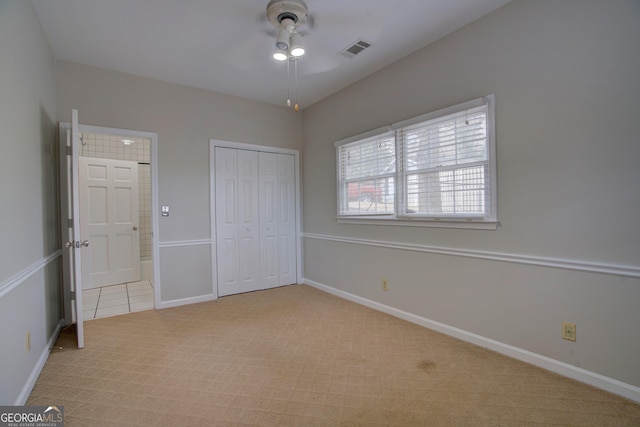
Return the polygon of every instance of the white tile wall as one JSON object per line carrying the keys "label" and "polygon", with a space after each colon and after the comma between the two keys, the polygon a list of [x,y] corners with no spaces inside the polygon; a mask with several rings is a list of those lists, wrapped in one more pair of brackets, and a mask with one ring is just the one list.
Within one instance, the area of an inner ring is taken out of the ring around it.
{"label": "white tile wall", "polygon": [[[81,156],[90,157],[135,161],[139,162],[139,216],[140,256],[141,260],[151,260],[151,187],[150,158],[150,140],[146,138],[136,138],[108,135],[81,133]],[[130,145],[125,145],[122,139],[128,139],[134,142]]]}
{"label": "white tile wall", "polygon": [[141,260],[151,260],[151,247],[152,243],[151,234],[152,230],[151,225],[151,169],[150,165],[144,164],[139,164],[139,218],[140,216],[139,222],[140,254]]}

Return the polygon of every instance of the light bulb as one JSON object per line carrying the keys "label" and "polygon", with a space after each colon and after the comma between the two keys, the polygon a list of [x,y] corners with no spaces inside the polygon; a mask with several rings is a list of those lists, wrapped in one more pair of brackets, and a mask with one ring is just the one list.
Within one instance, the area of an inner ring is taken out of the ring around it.
{"label": "light bulb", "polygon": [[303,46],[302,45],[302,38],[300,34],[296,32],[291,35],[290,44],[291,48],[290,52],[292,56],[297,57],[301,56],[305,54],[305,50]]}
{"label": "light bulb", "polygon": [[305,52],[304,48],[300,47],[294,47],[291,51],[291,55],[297,57],[303,56]]}
{"label": "light bulb", "polygon": [[276,50],[275,50],[273,54],[273,58],[278,61],[285,61],[288,57],[285,51],[278,49]]}

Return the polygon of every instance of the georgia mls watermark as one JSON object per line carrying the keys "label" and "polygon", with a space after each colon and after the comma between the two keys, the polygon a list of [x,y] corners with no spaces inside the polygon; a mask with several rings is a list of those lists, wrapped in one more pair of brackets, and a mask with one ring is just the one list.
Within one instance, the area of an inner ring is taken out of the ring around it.
{"label": "georgia mls watermark", "polygon": [[64,406],[0,406],[0,427],[64,427]]}

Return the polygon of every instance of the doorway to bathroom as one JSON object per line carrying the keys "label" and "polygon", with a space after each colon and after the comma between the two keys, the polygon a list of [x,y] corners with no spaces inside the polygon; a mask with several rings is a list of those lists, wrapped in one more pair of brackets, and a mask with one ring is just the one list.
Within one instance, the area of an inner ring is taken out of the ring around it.
{"label": "doorway to bathroom", "polygon": [[154,226],[152,163],[155,134],[107,128],[80,125],[79,168],[80,233],[90,242],[82,259],[82,296],[83,318],[88,320],[155,308],[157,282],[154,278]]}

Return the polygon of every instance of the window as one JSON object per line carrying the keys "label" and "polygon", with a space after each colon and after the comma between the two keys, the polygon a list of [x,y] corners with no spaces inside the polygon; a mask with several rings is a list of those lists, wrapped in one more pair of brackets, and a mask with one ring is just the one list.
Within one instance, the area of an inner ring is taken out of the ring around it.
{"label": "window", "polygon": [[387,215],[394,214],[395,198],[395,179],[396,173],[395,160],[395,136],[393,130],[387,130],[356,141],[342,145],[338,149],[338,171],[340,184],[340,210],[339,215]]}
{"label": "window", "polygon": [[336,143],[338,167],[338,219],[353,222],[385,223],[390,222],[413,225],[434,226],[461,226],[473,228],[495,228],[497,221],[494,121],[494,96],[491,95],[411,119]]}

